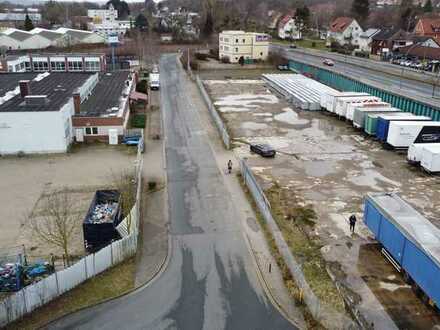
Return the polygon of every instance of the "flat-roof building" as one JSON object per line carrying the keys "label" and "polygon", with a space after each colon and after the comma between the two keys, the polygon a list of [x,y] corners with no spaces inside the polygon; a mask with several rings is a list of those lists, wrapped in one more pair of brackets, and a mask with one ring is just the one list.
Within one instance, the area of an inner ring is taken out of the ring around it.
{"label": "flat-roof building", "polygon": [[35,153],[55,153],[66,152],[73,141],[84,142],[96,140],[109,141],[109,135],[114,134],[113,139],[120,140],[124,134],[127,126],[129,114],[129,96],[135,85],[134,77],[130,71],[120,71],[111,73],[60,73],[56,72],[0,74],[0,154]]}
{"label": "flat-roof building", "polygon": [[219,36],[219,59],[228,58],[231,63],[235,63],[239,62],[241,57],[244,60],[265,60],[268,56],[270,35],[263,33],[248,32],[240,31],[223,31]]}

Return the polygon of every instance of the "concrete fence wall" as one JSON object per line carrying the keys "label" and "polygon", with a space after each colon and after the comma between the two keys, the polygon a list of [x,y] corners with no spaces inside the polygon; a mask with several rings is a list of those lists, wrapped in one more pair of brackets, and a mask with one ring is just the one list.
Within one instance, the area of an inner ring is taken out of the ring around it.
{"label": "concrete fence wall", "polygon": [[226,128],[221,118],[216,110],[214,105],[211,100],[201,80],[197,74],[196,76],[196,83],[205,102],[217,128],[221,137],[223,142],[226,149],[230,149],[230,137]]}
{"label": "concrete fence wall", "polygon": [[93,277],[132,256],[136,254],[139,229],[139,221],[142,185],[142,147],[139,145],[136,166],[136,180],[137,185],[136,196],[136,201],[129,215],[124,219],[122,223],[130,222],[129,231],[122,239],[113,242],[104,248],[95,253],[85,256],[74,264],[64,270],[58,271],[36,283],[25,287],[21,290],[11,295],[4,300],[0,302],[0,328],[20,318],[77,286],[87,280]]}
{"label": "concrete fence wall", "polygon": [[271,208],[270,204],[252,172],[244,160],[240,160],[240,165],[242,177],[266,223],[278,249],[296,284],[302,292],[304,300],[312,316],[326,328],[331,329],[345,329],[356,328],[352,320],[345,315],[338,312],[322,304],[319,299],[314,293],[307,282],[302,271],[301,265],[297,262],[285,240],[282,233],[273,217],[271,213]]}

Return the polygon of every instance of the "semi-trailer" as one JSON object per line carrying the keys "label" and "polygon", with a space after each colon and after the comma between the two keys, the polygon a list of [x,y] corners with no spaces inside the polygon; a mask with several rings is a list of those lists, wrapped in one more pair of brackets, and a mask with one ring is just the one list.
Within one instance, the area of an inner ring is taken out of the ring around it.
{"label": "semi-trailer", "polygon": [[425,116],[416,116],[410,113],[404,113],[403,112],[401,117],[397,118],[395,116],[391,117],[385,116],[379,116],[376,131],[376,137],[382,142],[386,142],[388,134],[390,122],[395,121],[429,121],[433,120],[429,117]]}
{"label": "semi-trailer", "polygon": [[421,153],[421,157],[420,164],[422,168],[426,171],[430,173],[435,173],[440,172],[440,144],[435,145],[431,144],[430,144],[423,147]]}
{"label": "semi-trailer", "polygon": [[346,118],[347,120],[352,121],[353,121],[354,110],[357,108],[367,107],[371,108],[372,107],[389,108],[392,106],[388,103],[384,102],[377,102],[373,103],[352,103],[347,105]]}
{"label": "semi-trailer", "polygon": [[415,165],[420,164],[420,163],[422,156],[422,150],[424,147],[435,146],[438,148],[438,149],[440,153],[440,143],[414,143],[409,146],[407,154],[407,159],[408,163]]}
{"label": "semi-trailer", "polygon": [[440,142],[440,122],[430,121],[394,121],[390,122],[386,145],[396,149],[397,148],[408,148],[413,143],[435,143]]}
{"label": "semi-trailer", "polygon": [[373,96],[369,95],[370,96],[364,96],[345,98],[338,98],[336,104],[336,108],[335,113],[339,116],[345,118],[346,116],[347,108],[348,104],[357,103],[375,104],[376,103],[381,102],[381,98]]}
{"label": "semi-trailer", "polygon": [[393,115],[393,114],[397,115],[402,114],[401,110],[396,112],[388,112],[374,113],[370,113],[365,116],[364,130],[368,135],[372,135],[373,137],[376,133],[377,125],[377,123],[379,116],[386,115]]}
{"label": "semi-trailer", "polygon": [[375,193],[366,195],[364,202],[364,222],[373,234],[375,239],[381,244],[383,254],[402,275],[407,283],[411,284],[414,289],[421,293],[424,301],[433,305],[439,306],[440,300],[440,263],[440,230],[395,193]]}
{"label": "semi-trailer", "polygon": [[395,113],[400,111],[400,109],[391,107],[360,107],[362,108],[357,108],[354,110],[353,121],[352,123],[354,127],[359,128],[363,128],[365,124],[365,119],[367,114],[379,113],[383,114],[388,113]]}
{"label": "semi-trailer", "polygon": [[336,107],[337,101],[343,98],[347,99],[354,98],[362,96],[369,96],[371,95],[367,93],[353,92],[342,92],[338,95],[334,95],[328,94],[326,100],[326,107],[325,107],[329,112],[334,113],[336,112]]}

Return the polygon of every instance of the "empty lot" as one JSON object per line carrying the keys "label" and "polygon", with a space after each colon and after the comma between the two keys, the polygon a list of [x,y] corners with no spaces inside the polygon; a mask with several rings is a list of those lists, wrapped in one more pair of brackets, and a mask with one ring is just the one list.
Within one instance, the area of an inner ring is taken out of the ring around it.
{"label": "empty lot", "polygon": [[42,242],[36,240],[26,226],[22,224],[29,213],[36,210],[44,195],[60,188],[67,187],[76,202],[76,211],[81,217],[74,235],[72,247],[72,254],[79,255],[84,253],[81,221],[85,215],[96,189],[103,188],[108,188],[111,183],[113,174],[134,169],[135,151],[121,146],[93,145],[77,147],[72,153],[65,154],[18,157],[0,157],[0,198],[1,202],[0,215],[0,247],[2,254],[8,253],[15,246],[24,244],[29,255],[37,257],[47,257],[51,252],[59,256],[61,251],[48,246]]}
{"label": "empty lot", "polygon": [[[304,262],[303,266],[314,288],[322,298],[337,305],[338,299],[330,299],[335,289],[319,284],[326,280],[318,270],[327,268],[330,273],[343,287],[344,296],[352,301],[369,323],[374,323],[377,328],[410,328],[427,329],[440,322],[437,312],[424,306],[394,268],[383,257],[369,230],[362,223],[363,198],[367,192],[396,191],[439,227],[440,178],[423,174],[420,170],[407,165],[404,155],[382,149],[379,143],[356,130],[349,124],[323,112],[302,112],[275,95],[259,79],[259,73],[252,77],[246,71],[246,80],[223,80],[218,73],[204,72],[204,83],[234,139],[234,150],[239,158],[246,158],[272,203],[273,212],[279,212],[280,226],[285,226],[285,236],[294,241],[305,240],[294,248],[298,259]],[[275,159],[264,159],[249,152],[249,142],[262,142],[272,144],[279,152]],[[359,218],[355,235],[349,232],[348,217],[355,212]],[[325,268],[321,262],[317,253],[325,260]],[[304,249],[303,245],[308,245],[312,251]]]}

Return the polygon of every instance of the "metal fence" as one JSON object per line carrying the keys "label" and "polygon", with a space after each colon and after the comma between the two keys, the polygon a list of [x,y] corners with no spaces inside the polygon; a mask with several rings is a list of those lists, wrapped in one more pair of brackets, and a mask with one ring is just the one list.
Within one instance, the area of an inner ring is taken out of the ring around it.
{"label": "metal fence", "polygon": [[282,233],[273,217],[271,213],[271,208],[270,204],[252,172],[244,160],[240,160],[240,165],[242,177],[267,225],[270,232],[274,239],[276,245],[285,263],[296,283],[302,293],[304,301],[313,317],[322,324],[325,328],[332,329],[345,329],[354,328],[355,326],[352,320],[346,316],[322,304],[311,289],[304,276],[301,265],[297,262],[285,240]]}
{"label": "metal fence", "polygon": [[28,286],[9,296],[4,300],[0,302],[0,327],[6,326],[5,325],[20,318],[26,314],[47,303],[87,280],[130,257],[135,255],[137,249],[142,183],[142,146],[139,144],[138,149],[135,172],[136,180],[136,201],[130,213],[121,223],[125,223],[129,222],[131,226],[126,227],[126,235],[122,235],[122,239],[113,242],[104,248],[95,253],[88,255],[66,269],[56,272],[36,283]]}
{"label": "metal fence", "polygon": [[221,118],[216,110],[214,105],[211,100],[203,84],[198,75],[196,75],[196,83],[209,110],[210,114],[214,121],[222,139],[226,149],[230,149],[230,137],[224,124]]}

